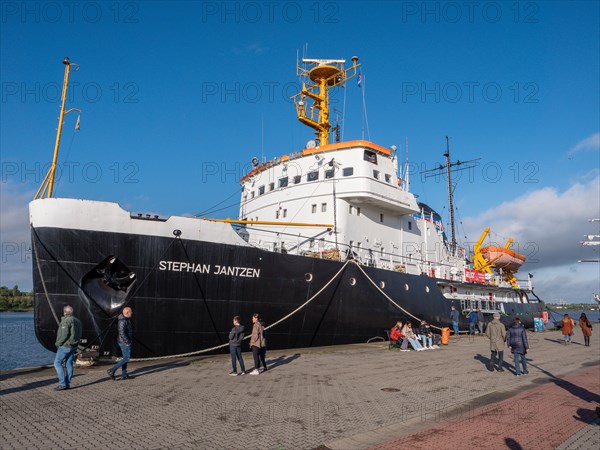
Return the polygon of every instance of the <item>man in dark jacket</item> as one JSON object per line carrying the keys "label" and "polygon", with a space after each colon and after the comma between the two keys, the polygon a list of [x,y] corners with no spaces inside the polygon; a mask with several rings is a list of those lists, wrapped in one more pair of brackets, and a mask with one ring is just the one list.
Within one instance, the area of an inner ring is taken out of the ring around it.
{"label": "man in dark jacket", "polygon": [[516,376],[520,376],[521,373],[519,361],[521,362],[523,371],[522,372],[523,375],[528,374],[526,359],[526,355],[528,348],[528,342],[525,328],[522,324],[519,317],[515,317],[513,322],[508,330],[507,337],[507,344],[511,349],[511,351],[514,355],[515,372]]}
{"label": "man in dark jacket", "polygon": [[238,315],[233,318],[233,327],[229,335],[229,342],[232,364],[232,372],[228,375],[233,376],[238,376],[237,367],[237,361],[239,360],[241,371],[240,375],[245,375],[245,367],[241,350],[241,344],[245,335],[245,327],[240,324],[241,319]]}
{"label": "man in dark jacket", "polygon": [[475,327],[476,329],[478,319],[477,318],[477,311],[472,309],[468,316],[469,322],[469,335],[474,335],[475,333]]}
{"label": "man in dark jacket", "polygon": [[115,381],[115,372],[121,367],[121,380],[126,380],[131,378],[127,373],[127,363],[130,359],[133,334],[132,326],[131,322],[132,310],[130,307],[125,307],[122,312],[118,317],[118,337],[117,341],[122,353],[122,359],[117,362],[112,368],[107,370],[108,376]]}
{"label": "man in dark jacket", "polygon": [[[74,309],[70,306],[63,307],[63,315],[57,333],[57,338],[55,344],[57,348],[54,364],[58,377],[58,386],[55,390],[60,390],[69,389],[73,375],[73,364],[74,356],[81,338],[82,330],[82,325],[80,321],[72,315]],[[63,364],[66,368],[66,375],[63,366]]]}
{"label": "man in dark jacket", "polygon": [[485,330],[484,329],[484,317],[483,313],[480,308],[477,308],[477,318],[478,326],[480,334],[484,334]]}
{"label": "man in dark jacket", "polygon": [[451,306],[451,311],[450,316],[454,333],[455,337],[459,335],[458,321],[459,321],[459,314],[458,310],[456,310],[455,306]]}

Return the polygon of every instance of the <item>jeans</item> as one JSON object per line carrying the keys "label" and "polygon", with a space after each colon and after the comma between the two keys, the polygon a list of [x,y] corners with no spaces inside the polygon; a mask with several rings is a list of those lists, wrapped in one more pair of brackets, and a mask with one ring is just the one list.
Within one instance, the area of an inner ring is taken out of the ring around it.
{"label": "jeans", "polygon": [[584,342],[585,346],[590,346],[590,336],[584,336]]}
{"label": "jeans", "polygon": [[[54,366],[58,376],[58,383],[60,387],[70,387],[73,374],[73,365],[74,355],[77,349],[77,346],[73,347],[61,346],[57,350],[54,362]],[[64,364],[66,368],[66,376],[63,366]]]}
{"label": "jeans", "polygon": [[519,362],[519,359],[522,365],[523,372],[524,374],[528,374],[526,359],[526,355],[524,354],[519,353],[515,352],[514,355],[514,359],[515,371],[517,375],[521,374]]}
{"label": "jeans", "polygon": [[240,367],[243,373],[244,371],[245,373],[245,369],[244,360],[243,362],[241,347],[239,346],[230,346],[230,349],[232,365],[233,372],[237,372],[237,362],[239,359]]}
{"label": "jeans", "polygon": [[498,368],[502,368],[503,364],[503,356],[504,352],[502,351],[492,351],[491,354],[490,360],[492,365],[496,365],[495,362],[497,358],[497,366]]}
{"label": "jeans", "polygon": [[260,358],[261,348],[257,346],[252,346],[251,348],[252,350],[254,362],[254,368],[255,370],[259,370],[260,366]]}
{"label": "jeans", "polygon": [[411,338],[406,338],[411,345],[415,350],[421,349],[422,347],[420,343],[415,339]]}
{"label": "jeans", "polygon": [[482,335],[484,332],[484,322],[478,322],[479,333],[480,332]]}
{"label": "jeans", "polygon": [[260,350],[259,356],[260,360],[262,363],[265,370],[267,370],[266,359],[266,354],[267,348],[265,347],[261,347]]}
{"label": "jeans", "polygon": [[452,321],[452,325],[454,332],[455,335],[459,335],[458,322],[456,321]]}
{"label": "jeans", "polygon": [[565,344],[567,342],[571,342],[571,335],[569,334],[565,334],[564,337]]}
{"label": "jeans", "polygon": [[129,361],[131,353],[131,345],[128,345],[119,343],[120,348],[122,353],[122,359],[115,364],[111,369],[111,371],[113,374],[121,367],[122,378],[127,376],[127,362]]}
{"label": "jeans", "polygon": [[476,323],[474,322],[469,322],[469,333],[470,335],[474,335],[475,333]]}
{"label": "jeans", "polygon": [[432,336],[424,335],[421,336],[422,340],[422,343],[423,347],[432,347],[433,343],[433,341]]}

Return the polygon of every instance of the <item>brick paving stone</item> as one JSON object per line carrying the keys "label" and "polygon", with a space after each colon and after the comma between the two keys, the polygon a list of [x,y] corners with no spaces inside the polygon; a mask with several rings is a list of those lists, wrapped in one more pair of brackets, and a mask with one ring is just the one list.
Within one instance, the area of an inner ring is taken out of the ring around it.
{"label": "brick paving stone", "polygon": [[[270,372],[255,376],[228,377],[230,360],[226,354],[185,360],[172,360],[131,363],[131,371],[135,378],[128,382],[111,381],[106,377],[103,366],[76,370],[72,391],[55,392],[55,373],[52,369],[26,374],[7,373],[0,376],[0,447],[5,448],[221,448],[279,448],[310,449],[324,445],[333,449],[365,448],[417,432],[427,427],[442,425],[447,418],[469,414],[481,407],[489,407],[515,395],[525,396],[533,388],[541,387],[551,379],[588,368],[587,364],[598,362],[593,350],[576,344],[566,347],[557,344],[558,332],[530,335],[530,377],[517,378],[509,373],[488,373],[484,365],[489,355],[489,345],[484,338],[462,338],[437,351],[402,353],[388,350],[383,343],[275,351],[270,351],[266,358],[272,365]],[[553,426],[564,439],[576,432],[567,422]],[[575,403],[570,398],[555,408],[561,411],[572,411]],[[527,418],[530,411],[526,403],[511,412]],[[595,334],[591,341],[596,350],[600,341]],[[383,392],[386,387],[397,388],[398,392]],[[544,423],[535,426],[546,432]],[[250,355],[244,353],[245,360],[250,363]]]}

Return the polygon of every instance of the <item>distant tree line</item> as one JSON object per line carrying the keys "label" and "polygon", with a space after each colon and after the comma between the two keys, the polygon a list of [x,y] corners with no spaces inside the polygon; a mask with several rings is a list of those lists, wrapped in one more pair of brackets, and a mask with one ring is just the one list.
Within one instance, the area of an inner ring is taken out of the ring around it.
{"label": "distant tree line", "polygon": [[33,307],[33,292],[22,292],[19,290],[16,284],[12,289],[5,286],[0,286],[0,311],[23,310],[31,310]]}

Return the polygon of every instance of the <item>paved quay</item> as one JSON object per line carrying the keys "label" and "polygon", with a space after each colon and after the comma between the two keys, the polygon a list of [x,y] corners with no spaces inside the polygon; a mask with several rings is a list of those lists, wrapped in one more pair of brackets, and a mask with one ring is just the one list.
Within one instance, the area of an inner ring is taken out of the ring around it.
{"label": "paved quay", "polygon": [[[600,443],[595,409],[600,403],[600,340],[596,332],[589,347],[583,347],[580,331],[571,346],[561,345],[559,332],[529,333],[528,376],[516,377],[509,371],[488,373],[489,342],[481,337],[460,337],[438,350],[403,353],[387,349],[387,343],[378,343],[267,352],[269,371],[258,376],[229,377],[230,355],[132,363],[130,370],[135,379],[114,382],[106,377],[106,366],[76,369],[72,390],[55,392],[56,380],[53,368],[5,372],[0,377],[0,448],[63,448],[86,449],[111,448],[153,449],[165,448],[355,449],[435,448],[435,443],[449,449],[473,445],[482,448],[539,449],[548,448],[577,449],[597,448]],[[244,353],[247,368],[251,367],[251,354]],[[505,361],[512,370],[510,350]]]}

